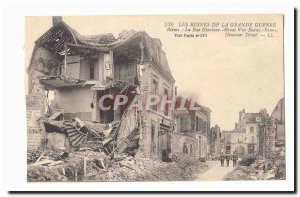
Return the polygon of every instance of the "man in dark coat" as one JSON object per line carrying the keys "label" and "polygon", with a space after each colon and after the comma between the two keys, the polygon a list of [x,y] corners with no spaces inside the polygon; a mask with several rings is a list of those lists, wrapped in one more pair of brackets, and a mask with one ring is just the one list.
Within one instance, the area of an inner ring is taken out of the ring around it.
{"label": "man in dark coat", "polygon": [[227,168],[229,166],[230,156],[229,154],[226,154],[225,157]]}
{"label": "man in dark coat", "polygon": [[233,167],[236,167],[236,163],[238,159],[238,156],[235,150],[232,157],[233,163]]}
{"label": "man in dark coat", "polygon": [[224,166],[224,160],[225,158],[223,152],[221,153],[219,158],[221,162],[221,166]]}

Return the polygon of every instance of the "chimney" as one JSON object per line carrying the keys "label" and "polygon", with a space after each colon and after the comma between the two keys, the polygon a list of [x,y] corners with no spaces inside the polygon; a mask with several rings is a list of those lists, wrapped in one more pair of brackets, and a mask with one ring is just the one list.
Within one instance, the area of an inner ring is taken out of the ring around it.
{"label": "chimney", "polygon": [[245,109],[243,107],[242,111],[239,112],[239,122],[241,122],[243,114],[245,114]]}
{"label": "chimney", "polygon": [[237,129],[238,125],[238,123],[235,123],[235,129]]}
{"label": "chimney", "polygon": [[62,16],[52,16],[52,20],[53,26],[57,25],[58,24],[62,21]]}

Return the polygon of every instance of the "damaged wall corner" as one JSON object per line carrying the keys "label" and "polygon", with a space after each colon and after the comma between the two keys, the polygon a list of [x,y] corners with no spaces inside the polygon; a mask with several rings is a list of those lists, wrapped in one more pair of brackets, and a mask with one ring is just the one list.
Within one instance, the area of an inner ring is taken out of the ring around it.
{"label": "damaged wall corner", "polygon": [[27,147],[29,150],[34,149],[44,148],[45,138],[45,129],[43,123],[44,113],[45,115],[46,109],[46,97],[43,86],[39,83],[37,78],[35,81],[34,79],[34,84],[32,91],[29,95],[26,96],[27,120]]}

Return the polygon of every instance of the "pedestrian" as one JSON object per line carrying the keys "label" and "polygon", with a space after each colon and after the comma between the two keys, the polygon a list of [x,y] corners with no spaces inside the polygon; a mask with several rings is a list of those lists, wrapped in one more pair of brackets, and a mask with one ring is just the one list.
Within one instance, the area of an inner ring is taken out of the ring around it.
{"label": "pedestrian", "polygon": [[227,168],[229,166],[230,156],[229,154],[226,154],[225,157]]}
{"label": "pedestrian", "polygon": [[238,159],[238,155],[237,155],[236,151],[234,151],[232,159],[233,161],[233,167],[236,167],[236,163]]}
{"label": "pedestrian", "polygon": [[223,168],[224,164],[224,160],[225,158],[223,152],[221,153],[219,158],[221,162],[221,165]]}

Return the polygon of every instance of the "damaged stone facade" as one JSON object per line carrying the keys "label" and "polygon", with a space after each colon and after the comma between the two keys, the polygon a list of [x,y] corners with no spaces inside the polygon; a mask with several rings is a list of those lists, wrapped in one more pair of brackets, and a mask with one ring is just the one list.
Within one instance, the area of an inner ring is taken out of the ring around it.
{"label": "damaged stone facade", "polygon": [[[209,146],[210,140],[209,142],[210,130],[210,116],[211,110],[205,106],[201,106],[197,103],[195,104],[200,110],[182,110],[176,109],[174,112],[175,126],[175,130],[172,136],[172,142],[173,140],[172,147],[172,153],[176,154],[180,154],[185,153],[198,158],[207,158],[209,151]],[[180,96],[178,100],[182,99]]]}
{"label": "damaged stone facade", "polygon": [[37,149],[45,146],[45,134],[46,136],[45,130],[43,125],[43,121],[44,115],[46,111],[46,98],[43,87],[37,81],[33,81],[35,87],[30,94],[26,96],[26,103],[27,111],[26,109],[27,115],[26,113],[27,121],[27,148],[28,150]]}
{"label": "damaged stone facade", "polygon": [[219,155],[221,153],[222,147],[221,141],[222,135],[220,126],[216,125],[210,129],[210,133],[209,137],[210,135],[209,144],[210,148],[209,152],[215,155]]}
{"label": "damaged stone facade", "polygon": [[[30,127],[31,122],[36,120],[28,120],[29,146],[33,148],[64,149],[75,148],[88,142],[90,134],[97,139],[101,139],[107,153],[112,154],[128,149],[133,146],[138,149],[133,153],[141,157],[152,157],[168,162],[171,151],[171,135],[175,128],[173,120],[174,116],[172,110],[153,108],[149,110],[133,111],[127,111],[128,104],[116,110],[101,111],[98,107],[99,98],[106,94],[116,95],[121,94],[133,98],[136,94],[145,100],[149,94],[171,97],[175,96],[174,85],[175,81],[170,71],[166,57],[159,39],[151,38],[146,32],[122,31],[117,39],[111,34],[103,34],[91,36],[82,36],[63,21],[54,17],[53,26],[36,41],[28,71],[28,84],[29,90],[27,110],[38,110],[38,118],[44,119],[39,126]],[[41,89],[43,104],[36,108],[31,106],[30,99],[36,99],[35,95],[36,89]],[[32,134],[31,128],[41,128],[44,133],[40,135]],[[138,144],[134,145],[137,137]],[[29,141],[34,138],[36,142]]]}
{"label": "damaged stone facade", "polygon": [[222,141],[224,142],[222,150],[225,153],[229,154],[235,151],[240,155],[259,155],[264,157],[264,158],[271,154],[275,151],[276,133],[276,123],[275,118],[271,116],[267,113],[266,109],[262,109],[257,113],[247,113],[244,109],[239,112],[239,122],[235,124],[235,129],[228,131],[222,131]]}
{"label": "damaged stone facade", "polygon": [[275,124],[276,134],[275,138],[276,142],[276,146],[284,146],[285,144],[285,99],[283,98],[279,100],[271,115],[275,120]]}

